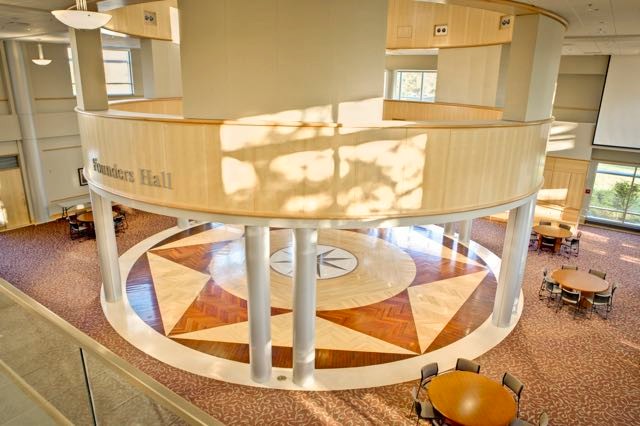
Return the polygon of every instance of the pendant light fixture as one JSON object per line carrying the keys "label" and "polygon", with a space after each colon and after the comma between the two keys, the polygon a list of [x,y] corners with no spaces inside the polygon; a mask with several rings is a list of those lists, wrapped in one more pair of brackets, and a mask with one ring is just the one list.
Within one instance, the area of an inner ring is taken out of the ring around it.
{"label": "pendant light fixture", "polygon": [[76,0],[76,9],[56,10],[51,12],[57,19],[67,26],[77,29],[92,30],[102,27],[110,21],[112,17],[110,14],[90,11],[87,10],[87,0]]}
{"label": "pendant light fixture", "polygon": [[38,44],[38,48],[39,56],[37,59],[32,59],[32,62],[36,64],[36,65],[45,66],[51,63],[53,61],[50,59],[45,59],[43,55],[43,51],[42,46],[39,42]]}

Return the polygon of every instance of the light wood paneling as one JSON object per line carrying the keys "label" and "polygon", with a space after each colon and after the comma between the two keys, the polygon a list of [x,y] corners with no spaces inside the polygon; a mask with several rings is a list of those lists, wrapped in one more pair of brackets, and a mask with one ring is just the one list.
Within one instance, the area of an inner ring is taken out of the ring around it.
{"label": "light wood paneling", "polygon": [[110,108],[121,111],[155,114],[162,114],[182,116],[182,98],[176,98],[174,99],[162,99],[158,100],[152,99],[142,99],[133,101],[129,100],[112,102]]}
{"label": "light wood paneling", "polygon": [[28,225],[30,221],[26,199],[21,175],[19,167],[14,169],[0,170],[0,230],[16,228],[21,226]]}
{"label": "light wood paneling", "polygon": [[[440,4],[410,0],[389,0],[387,35],[387,49],[414,48],[459,47],[509,43],[511,40],[513,24],[510,28],[501,30],[499,26],[500,18],[504,13],[461,6]],[[448,34],[444,36],[434,36],[434,25],[448,24]]]}
{"label": "light wood paneling", "polygon": [[462,121],[485,120],[501,120],[503,111],[499,108],[443,103],[431,103],[408,101],[384,100],[383,120],[429,121]]}
{"label": "light wood paneling", "polygon": [[[161,1],[149,2],[131,5],[103,12],[112,15],[112,20],[104,27],[110,30],[121,33],[143,38],[147,38],[171,41],[171,29],[169,7],[177,7],[177,0],[163,0]],[[144,11],[155,12],[156,16],[156,25],[145,23],[144,16]]]}
{"label": "light wood paneling", "polygon": [[541,217],[547,213],[553,213],[554,219],[559,222],[565,222],[576,226],[583,200],[585,187],[585,183],[590,161],[575,160],[558,157],[552,157],[548,156],[545,164],[544,175],[545,181],[542,189],[539,194],[538,200],[538,204],[543,208],[540,212]]}
{"label": "light wood paneling", "polygon": [[[345,125],[334,123],[275,123],[250,121],[186,120],[176,116],[138,116],[121,110],[107,113],[80,112],[79,117],[85,163],[91,182],[116,194],[163,206],[234,215],[300,219],[363,219],[377,217],[399,217],[443,214],[498,205],[522,198],[536,191],[541,182],[549,122],[517,123],[508,122],[424,123],[379,122],[368,125]],[[141,169],[152,170],[154,174],[171,173],[171,189],[142,184]],[[94,159],[102,165],[132,172],[133,182],[99,173],[92,165]]]}

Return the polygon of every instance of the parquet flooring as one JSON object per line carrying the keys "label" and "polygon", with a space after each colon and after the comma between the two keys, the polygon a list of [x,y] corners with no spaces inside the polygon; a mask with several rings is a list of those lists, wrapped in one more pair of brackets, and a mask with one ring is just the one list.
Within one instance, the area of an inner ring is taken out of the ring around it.
{"label": "parquet flooring", "polygon": [[[439,237],[421,228],[394,228],[386,230],[320,231],[320,242],[349,250],[358,258],[358,268],[344,276],[318,281],[319,304],[316,313],[316,368],[353,367],[380,364],[404,359],[441,348],[469,334],[487,319],[491,312],[497,281],[481,259],[466,248],[447,238]],[[180,233],[158,244],[136,262],[127,279],[127,293],[132,307],[147,324],[180,344],[214,356],[241,362],[249,361],[247,309],[243,243],[238,230],[207,224]],[[273,366],[291,367],[291,279],[272,270],[272,326]],[[288,230],[272,230],[271,253],[291,243]],[[148,256],[164,259],[155,277]],[[174,263],[176,272],[165,269]],[[200,280],[203,275],[209,277],[203,285]],[[167,300],[175,292],[177,300]],[[189,281],[181,283],[181,276]]]}

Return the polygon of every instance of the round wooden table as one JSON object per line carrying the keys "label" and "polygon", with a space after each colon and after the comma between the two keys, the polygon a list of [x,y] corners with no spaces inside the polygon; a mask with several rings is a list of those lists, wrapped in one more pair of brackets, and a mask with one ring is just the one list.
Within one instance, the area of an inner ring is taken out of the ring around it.
{"label": "round wooden table", "polygon": [[539,236],[539,248],[541,243],[541,236],[555,238],[554,254],[558,252],[563,238],[567,238],[573,235],[571,231],[557,226],[543,225],[537,225],[532,228]]}
{"label": "round wooden table", "polygon": [[462,371],[455,371],[432,378],[428,388],[428,396],[435,409],[439,411],[443,416],[457,424],[468,426],[495,426],[508,425],[516,416],[516,403],[510,392],[500,384],[480,374]]}
{"label": "round wooden table", "polygon": [[[88,223],[93,223],[94,221],[93,215],[92,212],[88,212],[77,216],[76,220],[79,222]],[[117,215],[117,213],[112,211],[112,215],[114,219]]]}
{"label": "round wooden table", "polygon": [[594,293],[606,291],[609,287],[609,284],[604,280],[592,274],[582,271],[566,269],[560,269],[552,272],[551,277],[562,286],[574,290],[580,291],[586,293]]}

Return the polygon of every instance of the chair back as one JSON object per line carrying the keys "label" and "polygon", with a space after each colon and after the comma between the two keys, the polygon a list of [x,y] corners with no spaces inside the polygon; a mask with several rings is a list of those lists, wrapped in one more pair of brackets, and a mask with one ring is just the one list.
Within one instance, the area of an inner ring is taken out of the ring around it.
{"label": "chair back", "polygon": [[562,264],[561,269],[568,270],[578,270],[578,266],[570,265],[563,265]]}
{"label": "chair back", "polygon": [[542,412],[539,418],[538,425],[541,426],[547,426],[549,423],[549,418],[547,413],[546,412]]}
{"label": "chair back", "polygon": [[551,222],[549,221],[541,221],[540,220],[539,225],[544,226],[550,226],[551,224]]}
{"label": "chair back", "polygon": [[606,272],[604,272],[592,269],[589,269],[588,273],[597,276],[602,279],[606,279]]}
{"label": "chair back", "polygon": [[561,295],[562,299],[569,301],[572,301],[577,303],[580,299],[581,293],[580,291],[576,291],[563,287],[561,287]]}
{"label": "chair back", "polygon": [[477,373],[481,372],[480,371],[480,364],[477,363],[471,360],[470,360],[463,358],[458,358],[456,363],[456,367],[455,370],[460,371],[467,371]]}
{"label": "chair back", "polygon": [[569,231],[571,230],[571,226],[566,224],[560,223],[558,226],[563,229],[569,230]]}
{"label": "chair back", "polygon": [[518,379],[514,376],[507,372],[505,372],[503,376],[502,381],[503,386],[507,386],[516,395],[518,400],[519,400],[522,391],[525,385]]}
{"label": "chair back", "polygon": [[426,365],[421,368],[421,386],[425,380],[437,375],[439,370],[437,361]]}
{"label": "chair back", "polygon": [[576,237],[574,237],[578,240],[580,239],[582,235],[582,231],[578,231]]}

